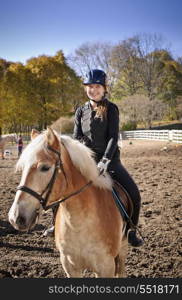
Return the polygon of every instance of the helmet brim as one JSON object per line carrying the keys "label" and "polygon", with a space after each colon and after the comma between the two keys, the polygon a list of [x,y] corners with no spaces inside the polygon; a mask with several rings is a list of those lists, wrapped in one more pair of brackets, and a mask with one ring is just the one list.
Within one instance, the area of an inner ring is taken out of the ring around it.
{"label": "helmet brim", "polygon": [[99,82],[100,83],[96,82],[85,82],[82,84],[86,86],[87,85],[96,84],[101,85],[105,87],[106,85]]}

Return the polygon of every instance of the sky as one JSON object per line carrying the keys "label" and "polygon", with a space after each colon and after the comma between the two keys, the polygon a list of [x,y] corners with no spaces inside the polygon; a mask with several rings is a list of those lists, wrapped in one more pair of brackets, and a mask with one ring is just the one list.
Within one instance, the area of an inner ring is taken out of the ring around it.
{"label": "sky", "polygon": [[62,50],[66,56],[71,54],[85,42],[94,42],[98,41],[116,43],[140,33],[157,33],[162,35],[168,45],[174,57],[182,56],[182,0],[0,0],[0,57],[9,61],[25,63],[27,59],[41,55],[55,55],[57,51]]}

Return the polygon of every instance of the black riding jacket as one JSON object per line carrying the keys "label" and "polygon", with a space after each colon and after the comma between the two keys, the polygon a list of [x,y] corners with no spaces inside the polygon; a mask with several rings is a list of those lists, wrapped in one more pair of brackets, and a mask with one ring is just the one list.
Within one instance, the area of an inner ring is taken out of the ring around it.
{"label": "black riding jacket", "polygon": [[84,105],[79,107],[76,111],[75,116],[75,123],[73,137],[79,140],[85,144],[95,152],[96,156],[96,160],[99,161],[102,157],[106,157],[110,160],[118,159],[120,155],[118,146],[119,126],[119,114],[118,107],[113,103],[105,99],[107,106],[107,118],[102,119],[100,118],[95,118],[96,113],[93,109],[89,101],[84,104]]}

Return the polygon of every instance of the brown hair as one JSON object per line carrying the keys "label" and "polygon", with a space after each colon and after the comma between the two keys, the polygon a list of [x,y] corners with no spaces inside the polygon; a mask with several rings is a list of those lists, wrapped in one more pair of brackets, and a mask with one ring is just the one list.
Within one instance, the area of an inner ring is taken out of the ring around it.
{"label": "brown hair", "polygon": [[102,122],[104,119],[107,119],[107,103],[104,98],[102,101],[101,99],[100,103],[99,101],[96,108],[95,109],[96,113],[95,118],[101,118]]}

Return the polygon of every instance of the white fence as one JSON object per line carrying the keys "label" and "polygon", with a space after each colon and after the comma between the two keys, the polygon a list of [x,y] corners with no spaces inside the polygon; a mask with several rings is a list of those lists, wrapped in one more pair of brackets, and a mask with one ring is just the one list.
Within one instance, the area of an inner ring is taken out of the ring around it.
{"label": "white fence", "polygon": [[168,141],[178,143],[182,143],[182,130],[138,130],[134,131],[123,131],[120,136],[121,139],[138,139],[153,140]]}

